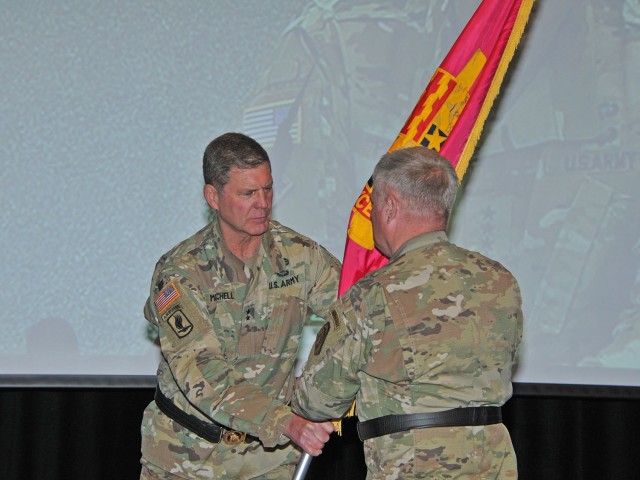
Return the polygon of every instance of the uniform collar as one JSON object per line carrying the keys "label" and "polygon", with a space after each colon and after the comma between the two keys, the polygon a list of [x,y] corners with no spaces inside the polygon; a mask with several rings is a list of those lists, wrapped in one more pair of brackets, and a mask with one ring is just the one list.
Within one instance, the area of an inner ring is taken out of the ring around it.
{"label": "uniform collar", "polygon": [[390,258],[390,262],[410,251],[422,248],[434,244],[444,242],[448,242],[448,238],[445,231],[431,231],[433,232],[424,233],[410,239],[397,249]]}
{"label": "uniform collar", "polygon": [[[287,273],[287,268],[286,261],[275,240],[273,232],[279,225],[279,223],[271,220],[268,229],[262,236],[262,241],[258,256],[263,258],[260,263],[268,276],[276,273]],[[231,252],[223,238],[220,229],[217,214],[214,210],[212,213],[211,232],[213,242],[227,260],[232,262],[241,268],[245,264],[239,259]]]}

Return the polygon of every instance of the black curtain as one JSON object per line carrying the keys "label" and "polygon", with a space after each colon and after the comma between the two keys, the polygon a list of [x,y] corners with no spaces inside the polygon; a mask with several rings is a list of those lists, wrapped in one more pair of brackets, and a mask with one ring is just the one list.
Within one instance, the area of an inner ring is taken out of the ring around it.
{"label": "black curtain", "polygon": [[[18,479],[105,480],[137,479],[139,475],[140,438],[139,429],[143,409],[153,397],[153,388],[43,389],[22,388],[0,390],[0,480]],[[640,452],[637,438],[640,427],[640,399],[626,398],[525,394],[517,392],[504,408],[504,418],[515,445],[521,479],[599,479],[639,479],[637,463]],[[361,455],[352,422],[346,422],[344,436],[326,447],[322,461],[313,461],[307,479],[355,479],[362,470]]]}

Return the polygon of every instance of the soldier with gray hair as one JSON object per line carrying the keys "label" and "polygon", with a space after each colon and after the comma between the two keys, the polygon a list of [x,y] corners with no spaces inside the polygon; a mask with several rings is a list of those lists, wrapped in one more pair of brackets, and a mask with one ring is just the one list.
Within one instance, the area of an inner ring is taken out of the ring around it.
{"label": "soldier with gray hair", "polygon": [[270,161],[266,152],[255,140],[240,133],[227,133],[213,140],[205,150],[203,162],[205,200],[213,211],[213,221],[162,256],[156,266],[144,312],[148,321],[157,326],[162,356],[157,374],[158,382],[155,397],[144,412],[142,427],[142,479],[255,479],[291,479],[302,449],[313,457],[319,454],[334,428],[331,422],[315,423],[294,414],[289,405],[293,388],[295,364],[305,321],[314,314],[322,314],[337,297],[340,263],[318,243],[271,219],[273,193]]}
{"label": "soldier with gray hair", "polygon": [[364,443],[367,478],[517,478],[517,462],[509,434],[501,420],[501,407],[512,395],[511,375],[523,329],[520,291],[516,280],[500,263],[451,243],[445,232],[458,187],[458,179],[451,163],[427,147],[412,147],[385,154],[374,169],[371,216],[375,245],[390,261],[356,282],[329,310],[326,323],[319,332],[304,371],[297,382],[292,403],[294,411],[315,421],[342,417],[355,398],[359,421],[358,432]]}

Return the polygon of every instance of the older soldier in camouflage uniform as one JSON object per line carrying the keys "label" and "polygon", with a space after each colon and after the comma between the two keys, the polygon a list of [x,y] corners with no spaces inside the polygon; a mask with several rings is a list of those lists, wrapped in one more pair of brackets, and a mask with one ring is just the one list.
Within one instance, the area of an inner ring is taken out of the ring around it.
{"label": "older soldier in camouflage uniform", "polygon": [[516,458],[508,431],[501,422],[500,408],[512,395],[511,374],[522,332],[521,296],[516,280],[500,263],[449,243],[445,230],[458,186],[456,174],[449,162],[427,147],[413,147],[386,154],[374,169],[371,217],[376,247],[391,259],[388,264],[359,280],[329,310],[328,322],[321,329],[302,375],[298,380],[292,404],[295,412],[316,420],[341,417],[355,398],[360,422],[357,429],[364,442],[368,478],[440,478],[517,478]]}
{"label": "older soldier in camouflage uniform", "polygon": [[295,415],[288,406],[293,389],[294,367],[304,321],[312,313],[321,313],[336,300],[340,263],[319,244],[270,219],[272,202],[272,179],[269,158],[263,148],[251,138],[237,133],[227,133],[211,142],[204,153],[205,200],[215,212],[212,223],[162,256],[156,267],[145,311],[146,318],[158,327],[162,356],[158,371],[158,386],[155,399],[145,410],[142,427],[142,479],[169,478],[290,479],[301,452],[293,443],[312,455],[318,455],[334,428],[330,422],[314,423]]}

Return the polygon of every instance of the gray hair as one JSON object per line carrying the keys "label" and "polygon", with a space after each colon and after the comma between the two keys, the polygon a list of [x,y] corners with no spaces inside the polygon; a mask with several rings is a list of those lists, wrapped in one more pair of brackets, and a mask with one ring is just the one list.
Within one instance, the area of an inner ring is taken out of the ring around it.
{"label": "gray hair", "polygon": [[372,195],[375,201],[385,201],[389,186],[399,193],[400,200],[408,210],[419,216],[433,216],[447,222],[455,201],[459,182],[456,172],[450,162],[434,150],[421,146],[395,150],[384,155],[375,167],[372,178],[373,182],[373,190]]}
{"label": "gray hair", "polygon": [[211,141],[205,150],[203,158],[203,172],[205,184],[213,185],[216,189],[221,190],[228,181],[231,169],[235,167],[242,169],[254,168],[265,163],[271,168],[270,160],[266,151],[257,141],[241,133],[230,132],[222,135]]}

